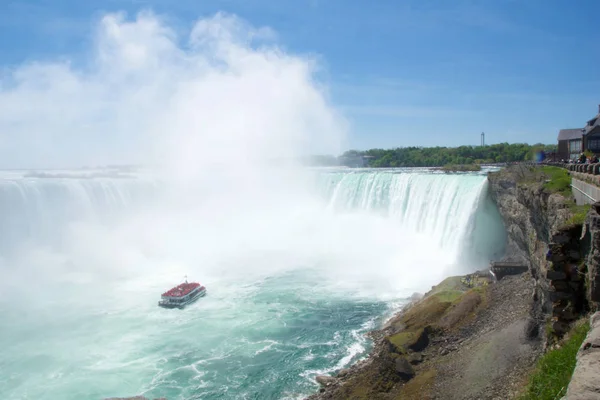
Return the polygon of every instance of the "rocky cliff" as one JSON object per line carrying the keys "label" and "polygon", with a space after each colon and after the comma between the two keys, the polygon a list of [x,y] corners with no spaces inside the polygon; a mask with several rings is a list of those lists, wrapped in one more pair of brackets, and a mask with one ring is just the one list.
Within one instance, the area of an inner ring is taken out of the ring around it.
{"label": "rocky cliff", "polygon": [[548,246],[552,233],[557,232],[559,227],[563,226],[570,217],[571,213],[565,203],[565,198],[559,193],[553,193],[544,189],[545,175],[537,173],[528,166],[513,166],[488,175],[490,193],[503,218],[508,236],[506,258],[532,263],[533,269],[537,269],[543,262],[545,252],[539,252]]}
{"label": "rocky cliff", "polygon": [[[543,336],[551,332],[560,338],[569,328],[569,324],[585,311],[587,306],[585,292],[584,265],[582,261],[588,250],[587,241],[582,238],[582,225],[571,222],[573,214],[574,203],[568,192],[553,190],[548,177],[541,169],[527,166],[513,166],[494,173],[489,173],[490,193],[502,216],[507,230],[508,240],[505,258],[511,261],[519,261],[528,265],[532,278],[535,282],[529,329],[530,336]],[[544,324],[547,329],[540,329]]]}
{"label": "rocky cliff", "polygon": [[[557,189],[543,169],[519,166],[505,169],[489,175],[491,196],[495,201],[506,225],[508,236],[508,249],[506,257],[526,261],[536,285],[531,312],[533,325],[538,327],[537,334],[545,333],[545,340],[560,337],[569,330],[572,322],[592,311],[598,311],[600,304],[600,203],[593,204],[589,210],[575,205],[568,186]],[[596,312],[590,319],[590,330],[577,355],[577,362],[564,400],[584,400],[600,399],[600,386],[597,381],[600,365],[600,313]],[[546,321],[546,330],[539,330],[541,323]],[[587,211],[583,222],[581,217]]]}

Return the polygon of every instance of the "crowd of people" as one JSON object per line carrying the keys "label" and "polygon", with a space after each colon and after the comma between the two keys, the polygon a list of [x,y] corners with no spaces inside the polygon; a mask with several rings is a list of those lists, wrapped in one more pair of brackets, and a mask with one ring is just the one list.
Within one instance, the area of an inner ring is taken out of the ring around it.
{"label": "crowd of people", "polygon": [[587,157],[584,153],[581,153],[579,157],[576,159],[571,159],[566,161],[562,161],[568,163],[581,164],[592,164],[599,163],[600,161],[597,155],[593,154],[591,157]]}

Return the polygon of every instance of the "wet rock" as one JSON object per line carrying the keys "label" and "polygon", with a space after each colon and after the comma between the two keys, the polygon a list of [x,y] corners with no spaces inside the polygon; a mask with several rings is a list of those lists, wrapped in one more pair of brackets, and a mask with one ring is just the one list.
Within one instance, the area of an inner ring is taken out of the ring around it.
{"label": "wet rock", "polygon": [[350,373],[350,369],[345,368],[345,369],[340,370],[337,375],[337,377],[342,378],[346,376]]}
{"label": "wet rock", "polygon": [[315,377],[316,382],[320,384],[321,386],[325,386],[326,387],[336,382],[337,381],[336,378],[326,375],[319,375]]}
{"label": "wet rock", "polygon": [[395,361],[395,369],[399,376],[404,380],[410,380],[415,376],[415,372],[408,360],[404,357],[398,357]]}

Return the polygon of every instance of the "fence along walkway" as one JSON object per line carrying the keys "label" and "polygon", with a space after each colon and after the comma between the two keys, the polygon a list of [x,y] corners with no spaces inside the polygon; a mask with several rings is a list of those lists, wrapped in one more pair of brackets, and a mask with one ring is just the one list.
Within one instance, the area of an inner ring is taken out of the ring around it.
{"label": "fence along walkway", "polygon": [[590,164],[568,164],[557,162],[550,162],[548,163],[537,164],[540,165],[549,165],[564,168],[570,171],[572,178],[571,188],[577,205],[592,204],[600,200],[600,163]]}
{"label": "fence along walkway", "polygon": [[578,205],[587,204],[592,204],[600,200],[600,163],[594,164],[563,164],[563,167],[569,170],[572,176],[572,183],[571,185],[576,202]]}
{"label": "fence along walkway", "polygon": [[528,265],[520,262],[494,261],[490,263],[490,271],[496,280],[501,280],[504,276],[521,274],[529,270]]}

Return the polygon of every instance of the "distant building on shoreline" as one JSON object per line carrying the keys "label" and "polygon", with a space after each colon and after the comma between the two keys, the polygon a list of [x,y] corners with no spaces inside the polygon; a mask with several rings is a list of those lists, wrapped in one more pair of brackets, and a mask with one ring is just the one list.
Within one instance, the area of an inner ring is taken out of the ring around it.
{"label": "distant building on shoreline", "polygon": [[591,151],[593,153],[600,153],[600,104],[599,107],[598,114],[594,117],[588,120],[584,128],[560,129],[558,137],[558,158],[567,160],[570,159],[575,159],[583,152],[587,150]]}
{"label": "distant building on shoreline", "polygon": [[558,155],[559,159],[576,159],[583,150],[583,128],[575,128],[571,129],[560,129],[558,137]]}

